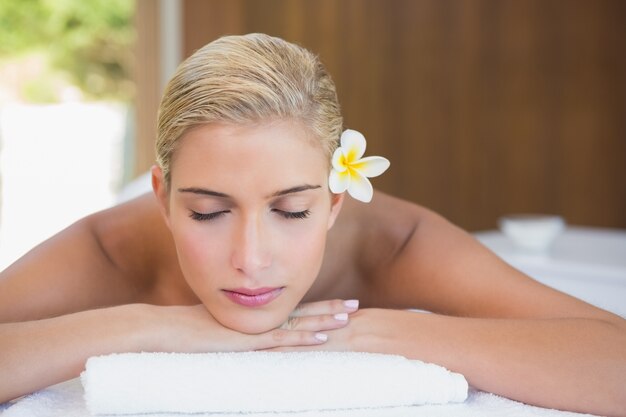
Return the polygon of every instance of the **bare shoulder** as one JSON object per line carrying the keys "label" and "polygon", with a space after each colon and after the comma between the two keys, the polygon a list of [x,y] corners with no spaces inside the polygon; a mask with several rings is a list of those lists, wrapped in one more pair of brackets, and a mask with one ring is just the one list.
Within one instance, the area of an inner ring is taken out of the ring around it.
{"label": "bare shoulder", "polygon": [[555,318],[570,317],[607,318],[609,314],[582,301],[543,285],[507,264],[476,240],[473,236],[429,209],[379,193],[370,206],[354,207],[349,214],[360,226],[356,236],[361,255],[359,259],[367,289],[367,294],[371,305],[387,308],[418,308],[444,314],[467,317],[520,318]]}
{"label": "bare shoulder", "polygon": [[348,235],[354,246],[353,260],[360,273],[370,277],[375,277],[374,272],[384,269],[386,265],[400,253],[416,229],[425,209],[415,204],[377,191],[371,203],[366,204],[347,198],[338,221],[337,231],[343,235]]}
{"label": "bare shoulder", "polygon": [[198,300],[187,285],[180,270],[174,241],[159,210],[155,197],[151,192],[128,202],[96,214],[91,218],[94,233],[103,251],[115,267],[123,281],[132,287],[131,291],[134,295],[133,302],[146,302],[156,304],[180,304],[197,303]]}
{"label": "bare shoulder", "polygon": [[316,298],[339,297],[339,298],[358,297],[363,306],[378,305],[378,296],[371,291],[393,261],[401,252],[415,230],[419,221],[421,208],[414,204],[391,196],[377,190],[371,203],[365,204],[346,197],[341,213],[329,233],[324,263],[314,291]]}
{"label": "bare shoulder", "polygon": [[153,285],[152,281],[159,270],[169,267],[171,262],[176,262],[174,245],[170,233],[161,216],[153,193],[148,193],[125,203],[97,213],[87,218],[104,252],[115,266],[131,279],[136,280],[136,285],[143,286]]}
{"label": "bare shoulder", "polygon": [[91,215],[75,223],[51,238],[43,242],[13,264],[0,273],[0,321],[22,321],[55,316],[105,306],[149,301],[165,271],[174,271],[171,275],[175,275],[178,268],[174,247],[166,226],[160,216],[153,195],[145,195],[132,201]]}

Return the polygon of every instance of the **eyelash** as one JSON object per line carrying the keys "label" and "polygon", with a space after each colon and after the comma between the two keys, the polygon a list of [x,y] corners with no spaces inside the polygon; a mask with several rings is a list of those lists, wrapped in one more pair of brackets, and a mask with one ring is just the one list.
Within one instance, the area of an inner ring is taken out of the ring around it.
{"label": "eyelash", "polygon": [[[223,211],[208,213],[199,213],[191,210],[190,217],[193,219],[199,221],[208,221],[213,220],[229,212],[230,211]],[[275,209],[271,210],[275,212],[287,219],[303,219],[308,218],[310,214],[310,210],[306,210],[298,212],[292,212]]]}
{"label": "eyelash", "polygon": [[297,212],[281,211],[283,210],[272,209],[276,212],[287,219],[304,219],[309,217],[310,213],[308,209],[303,211]]}
{"label": "eyelash", "polygon": [[208,213],[200,213],[193,211],[191,211],[190,216],[193,219],[199,221],[206,221],[213,220],[229,212],[227,211],[223,211]]}

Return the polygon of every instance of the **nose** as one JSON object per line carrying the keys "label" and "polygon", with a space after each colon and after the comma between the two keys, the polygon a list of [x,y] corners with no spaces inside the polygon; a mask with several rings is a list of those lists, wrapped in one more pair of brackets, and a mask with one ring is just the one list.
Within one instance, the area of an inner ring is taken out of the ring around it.
{"label": "nose", "polygon": [[271,265],[271,254],[269,250],[269,242],[267,242],[267,237],[260,220],[257,216],[249,216],[242,219],[236,228],[233,243],[232,256],[231,261],[234,268],[249,276],[254,276],[260,271]]}

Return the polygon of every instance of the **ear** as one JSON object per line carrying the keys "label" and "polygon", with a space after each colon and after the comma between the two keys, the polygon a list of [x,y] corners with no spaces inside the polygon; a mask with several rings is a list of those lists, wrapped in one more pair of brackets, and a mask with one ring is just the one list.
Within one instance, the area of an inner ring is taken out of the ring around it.
{"label": "ear", "polygon": [[159,208],[162,215],[168,228],[170,227],[169,214],[169,195],[166,182],[165,184],[163,173],[160,167],[154,164],[151,169],[152,179],[152,185],[153,191],[156,197]]}
{"label": "ear", "polygon": [[336,194],[332,193],[331,196],[331,212],[328,221],[328,231],[334,225],[335,221],[341,210],[345,196],[345,193]]}

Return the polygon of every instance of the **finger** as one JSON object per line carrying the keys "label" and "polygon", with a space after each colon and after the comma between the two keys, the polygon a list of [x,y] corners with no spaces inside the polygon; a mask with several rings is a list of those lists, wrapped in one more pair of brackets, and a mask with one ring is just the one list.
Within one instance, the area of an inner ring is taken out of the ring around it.
{"label": "finger", "polygon": [[333,315],[326,314],[326,315],[307,316],[297,317],[290,317],[284,325],[280,328],[288,330],[310,331],[314,332],[337,329],[346,326],[348,323],[349,318],[348,313],[337,313]]}
{"label": "finger", "polygon": [[350,313],[358,310],[359,302],[358,300],[346,300],[337,299],[333,300],[327,300],[301,304],[295,309],[291,315],[293,317],[311,316],[343,313],[345,312]]}
{"label": "finger", "polygon": [[253,350],[263,350],[280,347],[301,346],[312,346],[324,344],[328,338],[326,334],[317,332],[303,331],[297,331],[281,329],[275,329],[271,331],[260,335],[251,336],[256,338],[256,345]]}

